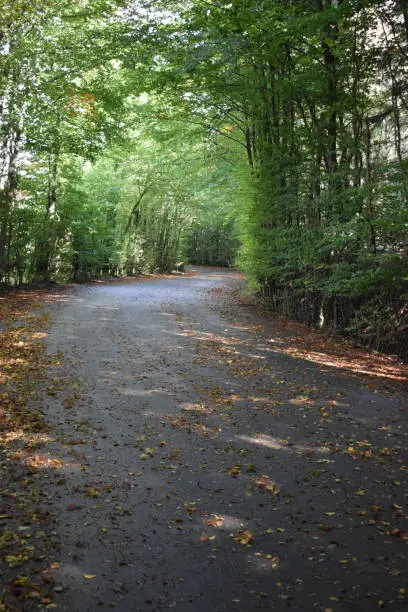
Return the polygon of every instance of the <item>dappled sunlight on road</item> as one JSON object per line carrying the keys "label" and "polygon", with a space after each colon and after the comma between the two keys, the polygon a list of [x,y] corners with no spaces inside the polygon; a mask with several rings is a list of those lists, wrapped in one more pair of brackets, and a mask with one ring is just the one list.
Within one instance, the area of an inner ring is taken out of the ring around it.
{"label": "dappled sunlight on road", "polygon": [[[250,338],[256,342],[256,350],[267,355],[279,354],[314,364],[323,372],[330,371],[377,380],[403,382],[408,379],[408,365],[403,363],[396,358],[360,347],[337,338],[330,337],[316,330],[272,312],[265,311],[261,312],[254,298],[247,296],[236,297],[236,305],[241,308],[248,318],[248,324],[230,320],[228,328],[233,334],[235,330],[247,333],[246,343]],[[219,337],[217,341],[234,345],[234,339],[230,337],[231,343]],[[239,340],[236,345],[243,346],[243,341]],[[198,337],[200,332],[196,332]]]}
{"label": "dappled sunlight on road", "polygon": [[29,467],[37,470],[54,469],[59,469],[64,466],[64,462],[60,459],[52,457],[47,454],[37,454],[31,455],[21,454],[19,458],[22,463]]}
{"label": "dappled sunlight on road", "polygon": [[42,445],[48,442],[51,438],[47,434],[43,433],[35,434],[31,434],[26,431],[22,429],[14,429],[6,432],[2,435],[0,445],[6,445],[12,443],[19,442],[23,442],[26,446],[31,448]]}
{"label": "dappled sunlight on road", "polygon": [[314,406],[316,402],[307,397],[303,396],[296,396],[298,397],[291,398],[288,400],[290,404],[297,406],[303,406],[307,405],[310,406]]}
{"label": "dappled sunlight on road", "polygon": [[[33,434],[23,430],[14,429],[3,434],[0,439],[0,447],[6,449],[9,445],[8,454],[10,459],[30,469],[32,474],[42,470],[56,470],[81,471],[81,464],[75,461],[57,458],[50,452],[46,452],[47,445],[52,444],[56,439],[46,433]],[[41,447],[42,453],[37,452]]]}
{"label": "dappled sunlight on road", "polygon": [[212,513],[207,515],[201,519],[204,526],[211,527],[224,531],[236,530],[245,527],[246,523],[243,519],[234,516],[221,513]]}
{"label": "dappled sunlight on road", "polygon": [[148,397],[157,394],[163,394],[163,389],[146,389],[132,388],[118,387],[117,390],[120,394],[125,396],[142,397]]}
{"label": "dappled sunlight on road", "polygon": [[182,403],[180,406],[181,411],[187,413],[200,415],[205,414],[209,414],[213,412],[211,408],[203,403],[199,403],[187,402],[186,403]]}
{"label": "dappled sunlight on road", "polygon": [[226,346],[233,346],[241,344],[243,342],[240,338],[231,336],[221,336],[214,333],[208,332],[204,332],[200,330],[188,328],[183,328],[181,331],[176,333],[176,335],[187,337],[191,337],[197,340],[210,342],[214,342],[219,343]]}
{"label": "dappled sunlight on road", "polygon": [[241,434],[236,436],[236,439],[245,442],[258,445],[275,450],[283,451],[291,453],[303,453],[314,452],[322,454],[326,454],[330,452],[329,448],[324,446],[318,447],[314,447],[293,442],[289,440],[275,437],[265,434],[261,434],[245,435]]}
{"label": "dappled sunlight on road", "polygon": [[257,354],[248,353],[246,356],[253,359],[264,360],[267,358],[265,356],[255,355]]}
{"label": "dappled sunlight on road", "polygon": [[282,353],[297,358],[312,362],[319,366],[349,371],[352,374],[357,375],[359,374],[374,377],[399,381],[406,381],[408,369],[405,365],[396,361],[389,357],[360,349],[353,349],[352,353],[345,346],[343,349],[344,353],[342,354],[328,350],[327,352],[312,350],[308,348],[303,349],[297,346],[285,345],[283,341],[281,348],[274,348],[272,352]]}

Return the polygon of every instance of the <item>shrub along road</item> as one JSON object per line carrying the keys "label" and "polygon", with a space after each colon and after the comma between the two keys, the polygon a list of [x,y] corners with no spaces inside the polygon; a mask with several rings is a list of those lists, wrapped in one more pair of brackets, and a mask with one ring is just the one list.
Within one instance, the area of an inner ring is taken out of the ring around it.
{"label": "shrub along road", "polygon": [[[391,359],[329,340],[294,323],[261,312],[247,299],[237,297],[242,281],[238,274],[226,270],[199,269],[195,275],[90,285],[75,289],[53,313],[47,345],[49,377],[42,384],[42,407],[48,432],[44,446],[31,462],[50,515],[45,527],[49,549],[40,557],[49,561],[41,581],[49,586],[46,597],[14,576],[11,610],[54,607],[71,612],[112,608],[122,611],[207,611],[274,609],[341,611],[404,610],[407,602],[406,521],[406,395],[402,388],[405,368]],[[24,568],[16,567],[16,575],[24,574]]]}

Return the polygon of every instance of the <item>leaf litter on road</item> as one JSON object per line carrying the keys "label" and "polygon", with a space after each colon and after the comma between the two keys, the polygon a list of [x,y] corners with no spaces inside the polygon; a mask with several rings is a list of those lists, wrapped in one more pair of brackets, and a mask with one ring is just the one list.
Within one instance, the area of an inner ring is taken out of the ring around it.
{"label": "leaf litter on road", "polygon": [[[111,528],[132,536],[122,521],[131,520],[136,507],[144,504],[151,510],[150,522],[143,527],[129,523],[136,534],[148,527],[152,531],[146,535],[146,543],[158,537],[165,539],[164,556],[176,537],[186,559],[193,542],[201,543],[204,555],[216,556],[221,549],[226,572],[232,556],[239,557],[238,566],[252,586],[244,586],[232,597],[251,609],[265,599],[268,605],[303,601],[307,582],[318,594],[316,596],[321,609],[349,609],[357,603],[353,582],[359,585],[370,605],[378,602],[390,609],[402,606],[405,598],[405,558],[400,545],[405,542],[403,489],[405,461],[398,436],[394,438],[388,427],[394,428],[400,415],[393,415],[372,426],[366,415],[355,410],[347,384],[336,392],[338,381],[330,378],[330,389],[319,369],[304,371],[300,365],[306,354],[300,351],[289,366],[283,361],[273,361],[268,341],[272,335],[263,317],[259,323],[244,320],[247,315],[244,307],[224,303],[211,305],[235,333],[202,332],[189,327],[188,316],[179,318],[186,342],[195,342],[197,363],[190,365],[211,373],[207,380],[196,381],[195,410],[170,409],[170,392],[160,406],[154,405],[150,415],[138,420],[137,435],[127,441],[117,435],[112,443],[109,433],[92,432],[92,423],[83,425],[85,432],[70,438],[83,441],[84,453],[76,458],[90,471],[87,489],[103,492],[96,507],[83,486],[71,494],[79,496],[69,503],[77,503],[81,519],[92,534],[97,531],[113,553],[115,539],[111,540]],[[134,449],[131,461],[125,462],[124,473],[138,484],[123,487],[120,467],[113,469],[110,490],[104,488],[105,476],[94,471],[98,455],[103,466],[104,454],[114,447],[119,454],[124,448]],[[267,588],[255,563],[267,563],[270,571],[276,572],[276,585]],[[64,390],[59,381],[49,382],[52,401]],[[182,362],[176,362],[176,378],[192,376]],[[293,327],[289,326],[289,339],[280,329],[273,333],[283,336],[281,347],[291,344]],[[338,585],[324,600],[319,589],[334,582]],[[146,366],[143,380],[151,382],[151,389],[159,385]],[[139,504],[128,509],[124,502],[128,495]],[[77,399],[63,408],[70,414],[75,412]],[[380,573],[384,579],[381,586],[370,578]],[[126,550],[120,568],[129,566]],[[146,415],[149,415],[149,400],[142,405]],[[21,548],[21,555],[28,552],[29,541]],[[99,572],[89,581],[100,584]],[[167,525],[169,540],[159,525]],[[292,573],[293,566],[300,567],[301,575]],[[69,451],[75,453],[75,445],[67,445]],[[90,511],[96,518],[88,521]],[[239,324],[246,332],[237,331]]]}

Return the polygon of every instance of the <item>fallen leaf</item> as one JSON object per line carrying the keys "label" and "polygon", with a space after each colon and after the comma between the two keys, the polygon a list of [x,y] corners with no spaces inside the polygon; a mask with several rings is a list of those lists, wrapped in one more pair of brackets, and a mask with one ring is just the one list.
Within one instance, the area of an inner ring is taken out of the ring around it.
{"label": "fallen leaf", "polygon": [[88,488],[86,491],[86,495],[93,498],[96,498],[100,496],[100,493],[98,489],[96,488]]}
{"label": "fallen leaf", "polygon": [[243,530],[245,531],[240,531],[233,534],[233,540],[243,545],[248,545],[252,544],[254,539],[254,533],[248,530]]}

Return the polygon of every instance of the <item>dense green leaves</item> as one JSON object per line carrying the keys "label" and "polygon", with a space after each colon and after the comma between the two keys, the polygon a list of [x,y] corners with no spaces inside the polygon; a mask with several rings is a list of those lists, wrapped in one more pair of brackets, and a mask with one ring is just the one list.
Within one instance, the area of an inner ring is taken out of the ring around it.
{"label": "dense green leaves", "polygon": [[[277,309],[306,321],[343,330],[347,328],[378,346],[398,347],[402,331],[406,328],[406,240],[408,223],[407,111],[406,64],[408,52],[408,20],[405,3],[344,0],[240,0],[209,2],[84,0],[32,3],[3,1],[1,32],[0,274],[4,282],[71,277],[78,279],[159,269],[167,272],[189,257],[191,262],[230,265],[236,257],[252,283]],[[370,328],[381,329],[382,342],[372,341]]]}
{"label": "dense green leaves", "polygon": [[[407,44],[407,20],[402,3],[328,1],[249,2],[190,3],[185,13],[187,21],[186,38],[181,43],[187,56],[184,64],[198,107],[205,108],[217,128],[228,122],[228,134],[243,142],[253,171],[254,199],[240,209],[241,240],[240,262],[254,284],[277,309],[312,323],[343,329],[350,327],[355,334],[361,319],[360,340],[367,338],[367,319],[373,328],[388,329],[376,345],[401,350],[401,331],[406,328],[406,240],[408,224],[406,153],[406,104],[405,79]],[[373,296],[379,303],[372,307]]]}

